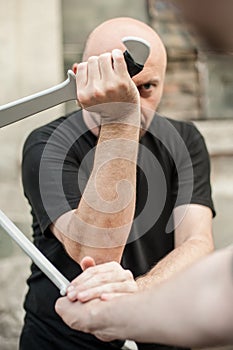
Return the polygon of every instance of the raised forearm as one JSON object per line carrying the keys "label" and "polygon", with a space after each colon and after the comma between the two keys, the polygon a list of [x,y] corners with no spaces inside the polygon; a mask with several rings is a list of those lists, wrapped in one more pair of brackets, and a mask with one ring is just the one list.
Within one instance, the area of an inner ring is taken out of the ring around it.
{"label": "raised forearm", "polygon": [[124,122],[103,122],[95,152],[93,168],[80,202],[76,210],[66,214],[57,220],[56,225],[60,233],[58,237],[64,245],[68,253],[75,261],[80,262],[82,258],[88,255],[93,257],[97,264],[109,261],[120,261],[123,250],[131,228],[135,207],[136,171],[140,124],[140,117],[139,106],[136,104],[132,106],[130,113],[124,118]]}
{"label": "raised forearm", "polygon": [[68,253],[75,261],[79,262],[87,255],[92,256],[97,264],[113,260],[120,261],[122,252],[131,227],[135,206],[136,166],[140,124],[140,105],[139,94],[135,84],[129,76],[123,54],[120,50],[114,50],[110,53],[91,57],[85,62],[78,65],[77,84],[77,98],[80,104],[85,110],[85,121],[92,119],[93,113],[100,118],[100,129],[98,141],[95,151],[93,168],[79,204],[76,210],[58,218],[52,228],[55,235],[64,245]]}
{"label": "raised forearm", "polygon": [[76,213],[86,223],[97,227],[108,228],[115,228],[129,223],[129,217],[132,217],[134,210],[136,178],[136,168],[139,132],[139,126],[120,124],[109,124],[102,126],[98,143],[95,151],[94,166],[84,192]]}
{"label": "raised forearm", "polygon": [[[116,260],[116,254],[118,255],[117,260],[120,260],[121,254],[129,234],[134,216],[135,204],[136,176],[136,169],[138,145],[139,133],[139,124],[134,122],[134,125],[117,123],[115,124],[106,124],[102,126],[98,143],[95,151],[94,166],[79,205],[73,216],[73,229],[76,233],[76,240],[84,246],[92,247],[94,251],[99,249],[106,249],[106,253],[110,255],[108,260],[101,252],[102,262],[110,260]],[[90,247],[88,250],[84,249],[83,256],[90,254]],[[100,262],[96,255],[91,254],[97,262]],[[114,250],[114,257],[111,255]],[[138,122],[139,122],[139,112],[138,114]]]}

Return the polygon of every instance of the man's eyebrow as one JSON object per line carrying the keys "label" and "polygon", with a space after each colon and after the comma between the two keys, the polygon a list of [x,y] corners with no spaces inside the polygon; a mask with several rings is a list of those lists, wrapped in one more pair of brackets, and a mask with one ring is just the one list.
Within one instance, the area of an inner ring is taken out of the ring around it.
{"label": "man's eyebrow", "polygon": [[153,84],[151,85],[155,84],[158,84],[159,83],[161,79],[157,77],[158,78],[150,78],[143,83],[139,85]]}
{"label": "man's eyebrow", "polygon": [[161,79],[158,77],[154,78],[149,79],[149,82],[153,84],[154,83],[159,83]]}

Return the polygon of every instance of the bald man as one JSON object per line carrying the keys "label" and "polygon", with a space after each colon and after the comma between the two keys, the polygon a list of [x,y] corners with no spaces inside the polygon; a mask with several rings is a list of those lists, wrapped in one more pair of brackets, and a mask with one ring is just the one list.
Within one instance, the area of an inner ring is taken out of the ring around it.
{"label": "bald man", "polygon": [[[75,286],[70,286],[68,292],[71,300],[88,303],[100,298],[105,299],[124,293],[132,293],[145,289],[151,284],[160,283],[213,250],[212,231],[212,218],[214,214],[209,177],[209,158],[203,138],[191,123],[179,122],[159,116],[156,111],[162,95],[166,66],[166,54],[164,46],[157,34],[146,24],[132,18],[116,18],[103,23],[92,32],[87,41],[82,62],[73,64],[77,85],[77,100],[82,109],[72,113],[34,131],[25,142],[22,169],[24,190],[32,209],[34,236],[34,242],[59,270],[70,280],[77,276]],[[124,347],[124,340],[107,343],[87,333],[82,327],[81,331],[70,329],[55,312],[54,304],[59,295],[57,288],[32,264],[32,273],[28,281],[29,289],[25,302],[26,318],[20,341],[20,350],[75,349],[114,349]],[[131,79],[128,73],[123,54],[125,48],[121,39],[126,36],[137,36],[149,42],[151,51],[142,71]],[[153,343],[149,349],[171,348]],[[138,349],[147,349],[148,345],[138,343]]]}

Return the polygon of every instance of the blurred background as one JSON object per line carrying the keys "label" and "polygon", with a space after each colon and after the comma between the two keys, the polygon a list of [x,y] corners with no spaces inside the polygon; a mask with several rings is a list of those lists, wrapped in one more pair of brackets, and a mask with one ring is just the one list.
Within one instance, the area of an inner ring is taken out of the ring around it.
{"label": "blurred background", "polygon": [[[142,20],[156,29],[165,44],[168,55],[168,66],[163,98],[159,108],[161,114],[171,118],[193,121],[205,137],[211,160],[211,176],[213,195],[217,216],[214,220],[214,235],[216,250],[233,243],[232,215],[233,211],[233,66],[232,55],[213,53],[189,23],[185,21],[178,8],[171,2],[160,0],[85,0],[7,0],[0,0],[0,105],[50,87],[65,80],[67,71],[75,61],[80,61],[85,40],[92,29],[104,20],[119,16],[129,16]],[[22,147],[27,136],[33,129],[76,108],[75,102],[70,102],[65,105],[61,105],[1,129],[0,144],[1,153],[0,162],[0,207],[19,228],[30,238],[32,233],[30,211],[23,194],[20,171]],[[25,281],[29,273],[30,261],[9,237],[0,228],[0,350],[17,350],[18,340],[23,318],[23,300],[27,289]]]}

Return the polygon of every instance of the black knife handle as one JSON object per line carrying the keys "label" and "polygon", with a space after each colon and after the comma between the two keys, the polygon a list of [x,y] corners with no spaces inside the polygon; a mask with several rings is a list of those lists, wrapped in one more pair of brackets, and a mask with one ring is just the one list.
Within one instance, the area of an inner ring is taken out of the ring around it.
{"label": "black knife handle", "polygon": [[132,57],[127,50],[123,53],[127,66],[127,67],[130,77],[132,77],[139,73],[143,70],[144,66],[136,62]]}

